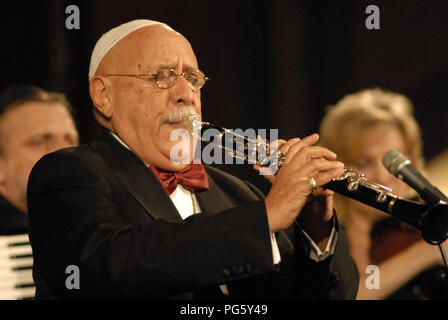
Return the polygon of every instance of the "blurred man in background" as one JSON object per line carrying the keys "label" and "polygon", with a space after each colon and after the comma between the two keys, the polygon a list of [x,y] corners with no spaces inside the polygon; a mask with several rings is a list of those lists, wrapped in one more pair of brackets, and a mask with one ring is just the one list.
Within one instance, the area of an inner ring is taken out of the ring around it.
{"label": "blurred man in background", "polygon": [[[72,115],[72,109],[64,94],[46,91],[38,87],[23,85],[13,85],[4,90],[0,96],[0,237],[0,256],[2,263],[2,271],[6,272],[19,265],[32,265],[31,249],[28,243],[28,224],[26,190],[29,175],[34,164],[44,155],[62,148],[78,145],[78,134]],[[8,283],[1,282],[0,298],[4,299],[29,297],[29,293],[23,296],[23,291],[18,293],[15,288],[18,284],[34,290],[32,286],[31,269],[21,271],[6,277]],[[21,251],[23,259],[12,260],[7,257],[13,253],[6,248],[15,248],[19,250],[29,250],[29,256]],[[21,243],[21,246],[11,246],[11,243]]]}

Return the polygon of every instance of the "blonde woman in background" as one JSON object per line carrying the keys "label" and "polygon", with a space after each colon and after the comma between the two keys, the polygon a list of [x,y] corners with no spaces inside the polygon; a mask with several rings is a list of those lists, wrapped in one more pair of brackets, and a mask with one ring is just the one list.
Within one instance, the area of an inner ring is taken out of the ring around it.
{"label": "blonde woman in background", "polygon": [[[438,247],[430,245],[421,240],[419,233],[398,221],[390,222],[390,216],[369,206],[335,194],[335,207],[347,235],[352,256],[357,264],[361,278],[357,299],[378,299],[393,298],[401,287],[403,292],[394,298],[416,299],[439,298],[448,291],[448,287],[439,274],[442,261]],[[384,154],[391,149],[396,149],[408,157],[418,169],[423,167],[421,132],[413,114],[413,107],[409,99],[403,95],[378,89],[369,89],[348,95],[330,108],[321,123],[319,144],[328,148],[338,154],[338,160],[357,172],[365,174],[366,178],[372,181],[392,188],[393,193],[401,197],[409,197],[410,191],[405,183],[391,175],[383,166],[381,161]],[[371,234],[381,224],[386,231],[392,225],[403,229],[410,234],[409,240],[403,240],[403,236],[393,235],[383,238],[382,247],[372,239]],[[366,280],[371,274],[365,272],[369,265],[377,265],[379,272],[379,289],[367,289]],[[415,283],[411,283],[418,275],[430,268],[435,268],[429,275]]]}

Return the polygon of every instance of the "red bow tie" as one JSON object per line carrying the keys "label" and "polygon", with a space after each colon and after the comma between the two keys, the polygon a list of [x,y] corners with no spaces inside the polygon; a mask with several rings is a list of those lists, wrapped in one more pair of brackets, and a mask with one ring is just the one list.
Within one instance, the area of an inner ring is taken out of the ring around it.
{"label": "red bow tie", "polygon": [[168,194],[172,194],[176,188],[178,183],[190,190],[208,190],[209,188],[208,177],[205,170],[204,166],[201,164],[191,164],[182,170],[177,172],[166,171],[152,166],[150,168],[162,184],[168,193]]}

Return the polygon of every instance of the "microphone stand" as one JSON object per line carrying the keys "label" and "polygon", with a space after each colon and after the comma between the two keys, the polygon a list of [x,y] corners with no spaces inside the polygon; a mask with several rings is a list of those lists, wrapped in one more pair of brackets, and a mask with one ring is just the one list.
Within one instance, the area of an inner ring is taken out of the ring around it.
{"label": "microphone stand", "polygon": [[[445,280],[448,276],[448,257],[445,246],[444,246],[443,242],[438,244],[442,256],[443,262],[444,260],[445,272]],[[446,200],[447,198],[444,194],[440,192],[443,196]],[[437,191],[439,191],[438,188]]]}
{"label": "microphone stand", "polygon": [[444,247],[443,243],[441,243],[438,245],[442,256],[443,262],[444,260],[445,270],[445,276],[444,278],[446,279],[448,275],[448,258],[445,246]]}
{"label": "microphone stand", "polygon": [[[427,242],[434,245],[437,244],[441,253],[445,268],[445,278],[448,278],[448,255],[445,247],[443,243],[445,242],[448,236],[448,206],[447,202],[441,200],[433,206],[427,210],[423,214],[419,220],[419,228],[422,233],[423,239]],[[430,202],[426,200],[425,202]]]}

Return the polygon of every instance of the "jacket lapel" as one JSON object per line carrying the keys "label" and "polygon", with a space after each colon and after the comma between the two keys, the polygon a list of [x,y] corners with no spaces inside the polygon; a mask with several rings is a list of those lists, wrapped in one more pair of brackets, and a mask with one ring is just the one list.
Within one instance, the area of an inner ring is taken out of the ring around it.
{"label": "jacket lapel", "polygon": [[122,184],[151,216],[155,219],[162,218],[171,221],[182,221],[182,219],[166,191],[148,167],[134,154],[119,142],[106,130],[92,145],[92,148],[103,158],[114,174]]}
{"label": "jacket lapel", "polygon": [[[139,158],[119,142],[105,129],[104,133],[92,144],[92,148],[103,158],[114,174],[122,184],[151,216],[155,219],[162,218],[171,221],[183,221],[177,210],[166,191],[152,172]],[[209,180],[210,189],[205,191],[194,191],[202,212],[207,214],[220,212],[231,208],[235,205],[223,192],[217,185],[208,172],[207,173]]]}
{"label": "jacket lapel", "polygon": [[201,209],[201,212],[206,213],[215,213],[229,209],[235,206],[224,193],[217,186],[215,182],[210,175],[207,173],[208,176],[210,189],[205,191],[195,191],[195,194]]}

